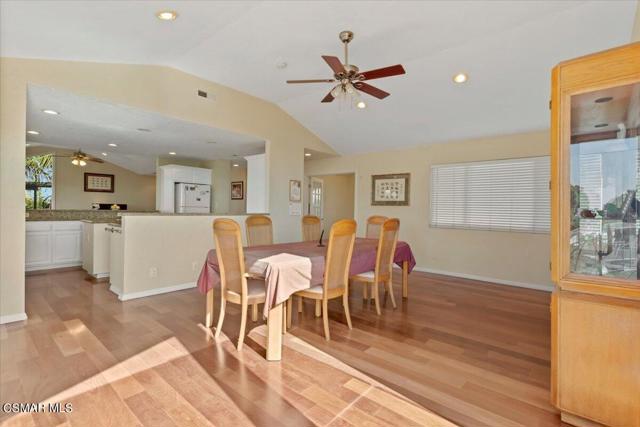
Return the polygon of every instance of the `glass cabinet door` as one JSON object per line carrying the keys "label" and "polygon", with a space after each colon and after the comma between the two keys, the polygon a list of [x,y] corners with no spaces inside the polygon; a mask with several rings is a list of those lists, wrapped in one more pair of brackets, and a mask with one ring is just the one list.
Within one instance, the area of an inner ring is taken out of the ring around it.
{"label": "glass cabinet door", "polygon": [[593,276],[599,276],[634,281],[640,280],[640,244],[640,149],[639,145],[640,125],[640,82],[571,96],[571,106],[569,164],[570,183],[569,268],[570,273]]}

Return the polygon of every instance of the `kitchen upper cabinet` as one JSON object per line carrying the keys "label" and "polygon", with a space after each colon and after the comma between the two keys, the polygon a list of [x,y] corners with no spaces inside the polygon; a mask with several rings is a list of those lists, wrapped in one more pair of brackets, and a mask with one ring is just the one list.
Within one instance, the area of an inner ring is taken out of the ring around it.
{"label": "kitchen upper cabinet", "polygon": [[80,221],[31,221],[26,223],[26,252],[25,256],[26,262],[25,269],[29,271],[82,265],[82,225]]}

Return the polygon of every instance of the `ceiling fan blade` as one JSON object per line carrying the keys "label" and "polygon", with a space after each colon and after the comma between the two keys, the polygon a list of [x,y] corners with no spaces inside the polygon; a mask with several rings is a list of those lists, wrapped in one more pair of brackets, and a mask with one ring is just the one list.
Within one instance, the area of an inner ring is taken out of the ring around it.
{"label": "ceiling fan blade", "polygon": [[323,55],[322,57],[325,61],[331,68],[336,74],[341,73],[346,73],[346,70],[345,70],[343,65],[340,60],[340,59],[334,56],[325,56]]}
{"label": "ceiling fan blade", "polygon": [[383,99],[390,95],[390,94],[382,90],[363,82],[358,82],[353,85],[359,90],[375,97],[379,99]]}
{"label": "ceiling fan blade", "polygon": [[324,103],[328,103],[333,101],[334,99],[334,98],[330,91],[324,98],[323,98],[321,102]]}
{"label": "ceiling fan blade", "polygon": [[364,77],[363,80],[369,80],[387,77],[398,75],[401,75],[406,73],[402,65],[399,64],[391,66],[372,70],[371,70],[360,73],[360,76]]}
{"label": "ceiling fan blade", "polygon": [[97,158],[89,157],[91,158],[87,158],[88,161],[92,161],[98,163],[104,163],[104,160]]}
{"label": "ceiling fan blade", "polygon": [[285,82],[291,84],[308,83],[332,83],[336,81],[333,79],[311,79],[309,80],[288,80]]}

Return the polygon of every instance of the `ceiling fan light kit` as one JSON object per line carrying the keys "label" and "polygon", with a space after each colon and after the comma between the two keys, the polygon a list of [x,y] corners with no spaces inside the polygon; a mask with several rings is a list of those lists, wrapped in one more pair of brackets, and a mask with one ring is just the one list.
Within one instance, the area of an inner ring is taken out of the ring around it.
{"label": "ceiling fan light kit", "polygon": [[80,150],[79,150],[70,155],[71,156],[65,155],[56,155],[55,157],[71,157],[71,163],[75,166],[79,166],[83,167],[86,166],[88,161],[99,163],[105,163],[102,159],[92,157],[86,154]]}
{"label": "ceiling fan light kit", "polygon": [[286,82],[290,84],[309,83],[338,83],[322,100],[321,103],[329,103],[337,99],[342,103],[350,102],[351,106],[356,106],[362,109],[362,105],[366,105],[360,98],[359,92],[363,92],[382,100],[391,94],[364,82],[369,80],[405,74],[403,66],[399,64],[363,72],[360,72],[358,67],[349,63],[348,50],[348,46],[354,37],[354,33],[350,31],[341,31],[339,37],[344,46],[344,64],[338,57],[322,55],[322,57],[334,73],[333,79],[289,80]]}

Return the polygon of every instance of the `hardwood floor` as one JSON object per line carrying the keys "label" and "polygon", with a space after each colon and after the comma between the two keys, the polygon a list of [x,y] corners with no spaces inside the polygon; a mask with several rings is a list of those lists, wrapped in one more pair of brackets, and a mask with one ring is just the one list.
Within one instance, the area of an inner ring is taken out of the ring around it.
{"label": "hardwood floor", "polygon": [[205,299],[194,289],[121,303],[102,283],[90,284],[79,269],[28,276],[26,298],[29,321],[0,326],[0,402],[66,401],[74,404],[73,414],[36,413],[17,416],[0,412],[3,425],[121,425],[335,425],[448,425],[445,421],[396,394],[392,390],[457,424],[468,426],[561,426],[558,414],[549,404],[549,297],[548,293],[419,273],[410,275],[410,300],[401,301],[399,284],[394,287],[399,309],[392,310],[389,301],[382,297],[383,316],[377,317],[373,306],[363,302],[361,287],[353,287],[350,304],[354,330],[347,329],[340,303],[330,303],[331,342],[323,341],[321,319],[315,318],[311,301],[307,302],[301,320],[294,315],[293,328],[286,337],[282,363],[264,361],[263,324],[248,322],[251,333],[241,354],[232,347],[238,331],[239,311],[229,307],[223,331],[227,336],[217,341],[202,327]]}
{"label": "hardwood floor", "polygon": [[290,332],[342,361],[375,378],[397,391],[459,425],[472,426],[562,426],[557,410],[549,402],[550,374],[550,293],[431,274],[415,273],[410,276],[410,293],[408,301],[398,298],[399,282],[394,288],[399,307],[393,310],[389,299],[384,299],[382,316],[377,317],[372,303],[363,302],[361,289],[353,289],[351,300],[351,314],[354,330],[348,331],[339,306],[332,305],[332,342],[323,341],[321,327],[308,310]]}

